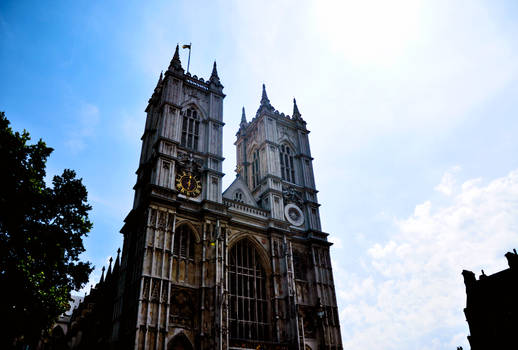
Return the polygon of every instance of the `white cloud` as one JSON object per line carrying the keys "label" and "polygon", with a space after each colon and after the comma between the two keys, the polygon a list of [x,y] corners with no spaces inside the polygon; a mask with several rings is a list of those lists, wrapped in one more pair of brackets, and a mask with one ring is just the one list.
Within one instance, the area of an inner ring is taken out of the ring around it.
{"label": "white cloud", "polygon": [[435,189],[437,191],[444,194],[444,195],[448,196],[452,195],[455,183],[455,174],[460,171],[460,166],[455,166],[449,171],[445,172],[441,180],[441,183],[436,186]]}
{"label": "white cloud", "polygon": [[365,65],[375,64],[390,65],[401,56],[404,52],[419,36],[420,32],[421,2],[413,0],[400,0],[387,2],[382,0],[348,1],[325,0],[314,3],[317,25],[326,35],[321,37],[328,42],[333,50],[344,55],[346,59],[354,64]]}
{"label": "white cloud", "polygon": [[[505,176],[484,184],[481,179],[467,181],[460,185],[456,184],[453,173],[448,171],[448,202],[441,205],[428,201],[416,206],[414,213],[407,218],[394,220],[396,232],[387,243],[375,243],[367,252],[369,261],[363,275],[350,275],[338,267],[335,271],[343,336],[345,349],[372,349],[376,348],[391,349],[443,349],[461,345],[467,348],[466,336],[469,332],[463,313],[465,305],[465,291],[461,273],[464,268],[477,272],[483,268],[488,274],[507,268],[504,253],[518,245],[518,169]],[[365,290],[376,291],[366,295]]]}

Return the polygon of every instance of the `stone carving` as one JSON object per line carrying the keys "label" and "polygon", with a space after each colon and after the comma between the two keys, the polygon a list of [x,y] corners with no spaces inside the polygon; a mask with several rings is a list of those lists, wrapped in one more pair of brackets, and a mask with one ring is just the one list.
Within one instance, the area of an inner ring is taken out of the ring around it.
{"label": "stone carving", "polygon": [[187,171],[192,172],[196,171],[197,173],[203,166],[203,162],[199,159],[195,158],[192,153],[178,152],[178,156],[179,160],[178,163],[180,167]]}
{"label": "stone carving", "polygon": [[194,313],[194,298],[191,292],[181,289],[172,290],[171,299],[171,309],[170,320],[171,322],[187,326],[192,326]]}
{"label": "stone carving", "polygon": [[151,298],[152,301],[158,301],[159,293],[160,281],[158,280],[153,280],[153,286]]}
{"label": "stone carving", "polygon": [[143,289],[142,293],[142,297],[145,299],[149,298],[148,297],[149,289],[149,278],[145,278],[144,281]]}
{"label": "stone carving", "polygon": [[290,202],[298,204],[301,207],[304,203],[302,195],[299,191],[295,190],[294,187],[290,186],[283,186],[282,192],[283,194],[283,198],[285,203],[290,203]]}

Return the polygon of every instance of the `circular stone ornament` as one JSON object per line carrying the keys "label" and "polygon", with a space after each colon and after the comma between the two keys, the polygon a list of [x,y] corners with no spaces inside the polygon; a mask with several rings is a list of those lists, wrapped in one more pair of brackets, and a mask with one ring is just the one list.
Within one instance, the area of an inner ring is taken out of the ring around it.
{"label": "circular stone ornament", "polygon": [[300,208],[296,205],[292,203],[285,205],[285,209],[284,211],[286,219],[293,225],[296,226],[301,226],[304,222],[304,217],[303,213]]}

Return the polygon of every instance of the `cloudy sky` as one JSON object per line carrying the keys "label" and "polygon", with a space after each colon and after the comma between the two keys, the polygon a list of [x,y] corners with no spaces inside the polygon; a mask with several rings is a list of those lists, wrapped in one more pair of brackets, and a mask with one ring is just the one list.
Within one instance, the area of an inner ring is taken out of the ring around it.
{"label": "cloudy sky", "polygon": [[[503,254],[518,246],[518,25],[516,1],[365,0],[359,1],[214,1],[156,2],[118,1],[32,2],[3,0],[0,5],[0,106],[17,130],[28,129],[35,139],[42,138],[55,150],[48,164],[49,175],[61,173],[64,168],[75,169],[88,188],[94,227],[86,241],[86,257],[97,266],[92,278],[99,279],[101,267],[123,242],[119,230],[131,206],[146,104],[161,71],[167,67],[177,43],[193,43],[190,72],[208,79],[214,59],[226,92],[224,145],[226,184],[232,182],[235,157],[233,143],[242,105],[253,116],[260,100],[261,83],[265,83],[271,103],[280,111],[291,114],[293,96],[308,124],[324,230],[330,234],[344,349],[467,349],[468,328],[463,313],[465,294],[461,271],[465,269],[491,274],[507,267]],[[188,58],[185,50],[181,55],[185,67]]]}

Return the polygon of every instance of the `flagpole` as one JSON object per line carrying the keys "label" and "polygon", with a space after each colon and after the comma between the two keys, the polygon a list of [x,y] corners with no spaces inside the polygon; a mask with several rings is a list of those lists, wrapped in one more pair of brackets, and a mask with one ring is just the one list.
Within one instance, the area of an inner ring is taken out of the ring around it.
{"label": "flagpole", "polygon": [[190,41],[189,48],[188,63],[187,69],[187,73],[189,72],[190,60],[191,50],[192,44]]}

